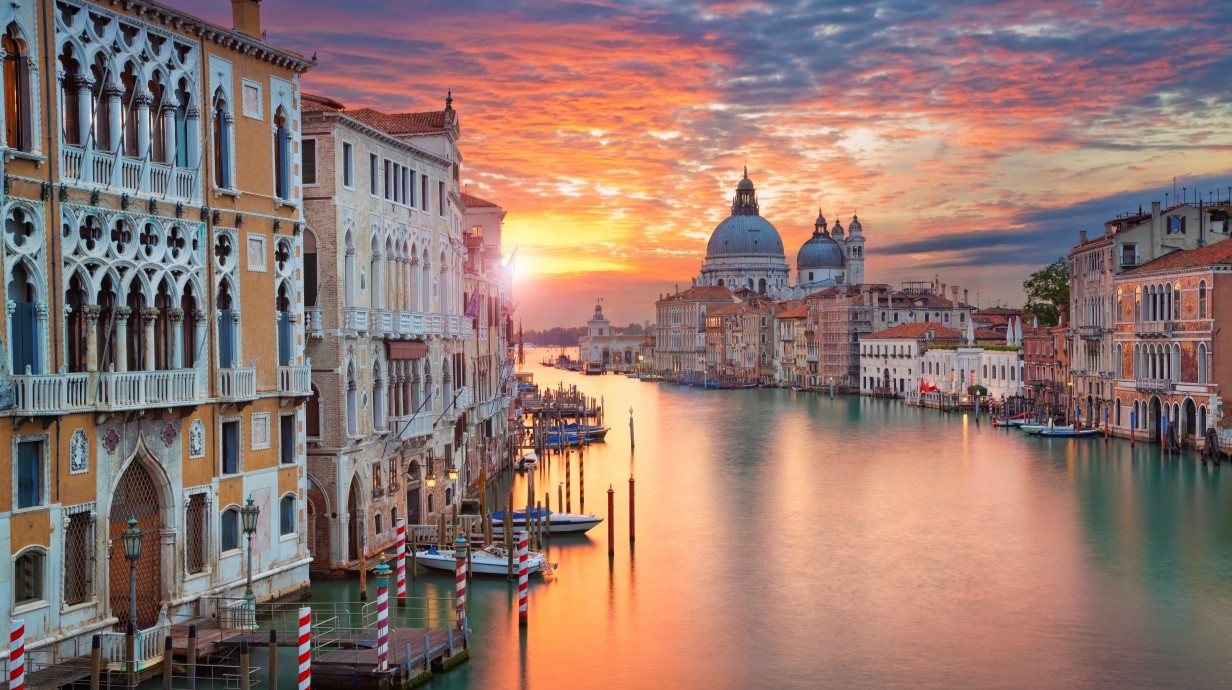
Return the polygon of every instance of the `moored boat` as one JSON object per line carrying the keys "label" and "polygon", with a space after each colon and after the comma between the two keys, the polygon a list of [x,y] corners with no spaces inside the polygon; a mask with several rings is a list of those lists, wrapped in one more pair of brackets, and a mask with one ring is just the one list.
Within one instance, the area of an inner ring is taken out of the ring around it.
{"label": "moored boat", "polygon": [[580,436],[583,440],[593,442],[603,442],[610,428],[599,425],[583,424],[573,422],[567,424],[549,427],[549,433],[556,434],[563,432],[567,435],[575,434]]}
{"label": "moored boat", "polygon": [[1018,427],[1029,434],[1040,435],[1044,430],[1061,431],[1073,431],[1074,429],[1073,425],[1057,426],[1045,424],[1046,425],[1029,425],[1025,424]]}
{"label": "moored boat", "polygon": [[[508,574],[509,553],[505,546],[498,544],[493,544],[470,553],[470,572],[476,575],[504,576]],[[418,564],[430,569],[452,572],[456,569],[455,550],[450,548],[440,549],[431,545],[428,549],[416,552],[415,557]],[[541,575],[554,570],[558,564],[548,562],[542,551],[529,551],[527,561],[529,575]],[[514,567],[516,572],[518,565],[515,553]]]}
{"label": "moored boat", "polygon": [[1060,427],[1046,428],[1041,430],[1037,435],[1048,437],[1086,437],[1097,436],[1103,433],[1098,429],[1076,429],[1071,425],[1066,427]]}
{"label": "moored boat", "polygon": [[[583,533],[602,522],[603,519],[592,514],[568,513],[561,513],[544,511],[547,515],[549,524],[545,527],[549,534]],[[512,511],[511,525],[516,529],[526,528],[526,510]],[[505,515],[504,510],[492,513],[493,530],[503,526]],[[532,509],[530,513],[532,522],[541,517],[540,509]]]}
{"label": "moored boat", "polygon": [[520,458],[515,463],[515,469],[521,471],[525,471],[532,468],[537,464],[538,460],[537,454],[533,451],[531,451]]}

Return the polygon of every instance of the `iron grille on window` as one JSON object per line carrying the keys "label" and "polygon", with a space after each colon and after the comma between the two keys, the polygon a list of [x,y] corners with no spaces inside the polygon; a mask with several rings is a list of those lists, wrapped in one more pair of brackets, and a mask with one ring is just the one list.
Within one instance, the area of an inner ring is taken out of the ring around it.
{"label": "iron grille on window", "polygon": [[199,573],[205,571],[208,561],[208,531],[209,527],[207,498],[206,494],[201,493],[190,496],[186,509],[187,545],[187,573]]}
{"label": "iron grille on window", "polygon": [[68,515],[65,533],[64,591],[64,605],[69,606],[85,603],[95,598],[95,556],[94,551],[95,517],[89,510]]}

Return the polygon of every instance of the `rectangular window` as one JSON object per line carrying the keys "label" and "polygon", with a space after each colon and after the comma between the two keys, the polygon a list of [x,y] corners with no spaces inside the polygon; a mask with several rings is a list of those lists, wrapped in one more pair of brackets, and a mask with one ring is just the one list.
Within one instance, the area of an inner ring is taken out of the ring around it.
{"label": "rectangular window", "polygon": [[37,549],[31,549],[15,560],[13,578],[14,604],[19,606],[23,604],[30,603],[44,599],[45,553]]}
{"label": "rectangular window", "polygon": [[186,569],[189,574],[195,574],[205,572],[208,562],[208,538],[209,526],[207,496],[204,492],[190,496],[186,508]]}
{"label": "rectangular window", "polygon": [[296,452],[295,435],[295,417],[292,415],[284,415],[280,417],[280,460],[282,464],[294,464]]}
{"label": "rectangular window", "polygon": [[1121,246],[1121,254],[1122,252],[1121,265],[1124,267],[1129,267],[1136,266],[1137,262],[1137,251],[1135,243],[1126,243]]}
{"label": "rectangular window", "polygon": [[377,154],[370,154],[370,193],[374,196],[378,195],[379,183],[379,166]]}
{"label": "rectangular window", "polygon": [[442,181],[438,181],[438,199],[439,215],[444,218],[445,214],[445,209],[446,205],[445,200],[445,183]]}
{"label": "rectangular window", "polygon": [[410,172],[409,168],[403,167],[401,171],[401,190],[403,203],[408,203],[410,196],[410,180],[409,182]]}
{"label": "rectangular window", "polygon": [[65,557],[64,564],[64,603],[68,606],[84,603],[93,600],[95,588],[94,571],[94,546],[95,520],[90,510],[80,507],[66,509],[67,524],[64,534]]}
{"label": "rectangular window", "polygon": [[392,200],[391,183],[392,162],[388,160],[384,160],[384,198],[387,200]]}
{"label": "rectangular window", "polygon": [[37,507],[46,504],[45,487],[45,474],[43,462],[43,441],[22,441],[17,444],[17,487],[16,508],[21,509]]}
{"label": "rectangular window", "polygon": [[222,474],[226,475],[240,473],[240,452],[239,443],[240,433],[238,420],[222,423],[222,449]]}
{"label": "rectangular window", "polygon": [[296,500],[290,496],[285,496],[279,501],[280,513],[280,535],[284,536],[295,533],[295,524]]}
{"label": "rectangular window", "polygon": [[315,139],[307,138],[302,140],[302,171],[303,183],[306,185],[313,185],[317,184],[316,145]]}
{"label": "rectangular window", "polygon": [[343,157],[343,179],[342,183],[344,187],[352,188],[354,184],[353,179],[353,149],[351,143],[343,142]]}
{"label": "rectangular window", "polygon": [[408,190],[409,188],[408,205],[412,208],[414,208],[416,204],[415,195],[415,185],[416,175],[415,171],[411,170],[409,172],[409,179]]}
{"label": "rectangular window", "polygon": [[239,549],[239,510],[235,508],[229,508],[222,513],[221,518],[221,529],[220,531],[221,551],[225,552]]}
{"label": "rectangular window", "polygon": [[428,210],[428,185],[429,181],[426,175],[421,175],[421,210],[426,211]]}

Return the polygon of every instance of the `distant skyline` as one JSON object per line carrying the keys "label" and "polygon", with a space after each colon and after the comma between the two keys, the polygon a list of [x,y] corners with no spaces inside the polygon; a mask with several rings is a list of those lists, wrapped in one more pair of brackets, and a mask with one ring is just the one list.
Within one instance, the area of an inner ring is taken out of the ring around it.
{"label": "distant skyline", "polygon": [[[601,296],[613,324],[652,320],[654,299],[697,276],[709,234],[724,217],[743,165],[758,187],[762,213],[781,234],[792,266],[820,206],[831,222],[859,213],[867,241],[869,282],[940,279],[970,289],[971,301],[1022,303],[1021,283],[1029,272],[1065,254],[1081,230],[1098,233],[1104,220],[1172,196],[1173,179],[1204,200],[1232,195],[1232,47],[1221,37],[1232,24],[1232,2],[1061,2],[1054,0],[933,3],[903,0],[857,4],[753,1],[706,3],[653,0],[571,2],[523,1],[425,3],[264,0],[261,20],[272,44],[319,58],[302,82],[305,91],[391,112],[440,109],[450,88],[461,120],[464,190],[506,208],[505,255],[517,248],[516,317],[529,329],[582,325]],[[230,27],[230,3],[172,0],[167,4]]]}

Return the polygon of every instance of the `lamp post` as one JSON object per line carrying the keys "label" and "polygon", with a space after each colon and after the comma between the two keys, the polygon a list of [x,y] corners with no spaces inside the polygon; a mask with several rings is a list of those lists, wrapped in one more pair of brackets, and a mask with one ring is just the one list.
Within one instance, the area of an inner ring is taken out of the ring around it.
{"label": "lamp post", "polygon": [[246,500],[245,506],[240,509],[244,532],[247,538],[247,568],[245,598],[248,604],[249,610],[253,612],[255,619],[255,597],[252,585],[252,540],[257,528],[257,524],[260,508],[254,504],[254,498],[250,495]]}
{"label": "lamp post", "polygon": [[130,622],[136,629],[137,623],[136,572],[136,562],[141,557],[141,552],[143,531],[137,527],[137,521],[135,517],[131,517],[128,521],[129,528],[122,532],[122,538],[125,557],[130,565]]}

